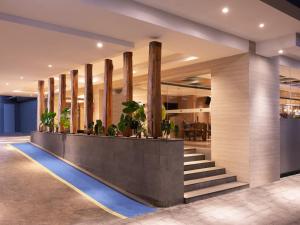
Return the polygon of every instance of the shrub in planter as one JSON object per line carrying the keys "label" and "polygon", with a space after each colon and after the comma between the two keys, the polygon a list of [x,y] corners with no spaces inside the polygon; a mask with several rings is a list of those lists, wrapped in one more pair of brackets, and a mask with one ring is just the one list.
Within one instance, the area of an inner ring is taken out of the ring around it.
{"label": "shrub in planter", "polygon": [[64,128],[66,133],[67,132],[68,132],[70,128],[70,108],[65,108],[61,113],[60,123]]}
{"label": "shrub in planter", "polygon": [[118,132],[118,127],[114,124],[112,124],[108,127],[107,131],[107,135],[110,136],[117,136]]}
{"label": "shrub in planter", "polygon": [[128,102],[123,102],[122,105],[124,106],[123,111],[120,118],[120,122],[118,124],[118,129],[122,132],[123,136],[130,136],[130,132],[128,131],[132,130],[136,136],[137,137],[141,138],[142,134],[147,137],[147,131],[145,127],[146,117],[145,111],[144,109],[145,105],[139,103],[134,101],[126,101]]}
{"label": "shrub in planter", "polygon": [[103,124],[101,120],[96,120],[96,123],[94,128],[94,132],[96,135],[100,135],[103,134],[104,129]]}
{"label": "shrub in planter", "polygon": [[48,112],[48,109],[46,109],[44,113],[41,116],[41,118],[40,131],[44,131],[46,129],[44,128],[49,128],[49,131],[52,132],[53,132],[54,128],[54,120],[56,116],[56,113],[54,112]]}

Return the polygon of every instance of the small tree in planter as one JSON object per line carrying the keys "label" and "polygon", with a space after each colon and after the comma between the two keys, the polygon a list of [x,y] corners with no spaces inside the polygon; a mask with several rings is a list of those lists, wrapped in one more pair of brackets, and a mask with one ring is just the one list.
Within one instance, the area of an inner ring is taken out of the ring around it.
{"label": "small tree in planter", "polygon": [[123,102],[122,105],[124,106],[123,111],[120,118],[120,122],[118,124],[118,128],[122,133],[125,136],[130,136],[128,130],[133,130],[133,131],[136,136],[136,137],[141,138],[142,134],[147,137],[147,132],[145,126],[146,116],[144,108],[144,104],[140,104],[137,102],[130,100],[132,101]]}
{"label": "small tree in planter", "polygon": [[107,131],[107,135],[110,136],[117,136],[118,134],[118,127],[114,124],[112,124],[108,127]]}
{"label": "small tree in planter", "polygon": [[46,129],[44,128],[49,128],[49,131],[52,132],[53,132],[54,128],[54,120],[56,116],[56,113],[54,112],[48,112],[48,110],[47,108],[43,114],[42,114],[41,118],[40,131],[42,131]]}

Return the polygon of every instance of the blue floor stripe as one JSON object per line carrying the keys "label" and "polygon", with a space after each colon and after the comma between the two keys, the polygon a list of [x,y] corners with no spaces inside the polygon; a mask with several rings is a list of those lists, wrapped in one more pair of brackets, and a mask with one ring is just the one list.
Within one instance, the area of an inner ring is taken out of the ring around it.
{"label": "blue floor stripe", "polygon": [[127,217],[133,217],[156,211],[155,208],[149,207],[129,198],[121,193],[111,188],[103,183],[92,177],[84,173],[72,166],[35,146],[29,143],[13,144],[14,146],[39,163],[61,178],[66,181],[92,198],[98,202],[111,210]]}

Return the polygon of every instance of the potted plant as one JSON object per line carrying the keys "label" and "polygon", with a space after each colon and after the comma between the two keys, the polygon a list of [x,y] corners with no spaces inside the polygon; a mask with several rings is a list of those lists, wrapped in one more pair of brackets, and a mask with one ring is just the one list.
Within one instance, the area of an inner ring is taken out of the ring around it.
{"label": "potted plant", "polygon": [[56,113],[54,112],[48,112],[48,110],[47,108],[43,114],[42,114],[41,118],[41,122],[40,127],[43,127],[39,129],[43,131],[46,128],[48,128],[49,132],[53,132],[54,128],[54,120],[56,116]]}
{"label": "potted plant", "polygon": [[123,111],[120,118],[120,122],[118,124],[118,129],[122,132],[123,136],[130,136],[131,132],[128,131],[133,131],[136,137],[141,138],[142,134],[147,137],[147,134],[145,126],[146,116],[145,111],[144,109],[145,105],[131,100],[132,101],[123,102],[122,105],[124,106]]}
{"label": "potted plant", "polygon": [[100,135],[103,134],[104,129],[103,124],[101,120],[96,120],[96,123],[94,128],[94,132],[96,135]]}
{"label": "potted plant", "polygon": [[62,127],[63,126],[65,132],[69,132],[70,126],[70,108],[65,108],[61,113],[60,123]]}
{"label": "potted plant", "polygon": [[118,127],[114,124],[112,124],[108,127],[107,131],[107,135],[110,136],[117,136],[118,132]]}

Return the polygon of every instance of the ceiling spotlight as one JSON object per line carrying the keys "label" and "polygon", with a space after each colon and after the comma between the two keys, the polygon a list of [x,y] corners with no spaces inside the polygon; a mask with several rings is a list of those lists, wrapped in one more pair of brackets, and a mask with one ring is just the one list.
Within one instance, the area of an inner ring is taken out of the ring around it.
{"label": "ceiling spotlight", "polygon": [[52,68],[53,67],[50,63],[48,66],[48,68]]}
{"label": "ceiling spotlight", "polygon": [[102,48],[103,47],[103,43],[99,42],[98,41],[97,46],[98,48]]}
{"label": "ceiling spotlight", "polygon": [[23,80],[25,78],[22,76],[20,76],[20,79]]}
{"label": "ceiling spotlight", "polygon": [[7,86],[10,84],[8,82],[4,84]]}
{"label": "ceiling spotlight", "polygon": [[224,7],[222,10],[223,15],[224,14],[227,14],[229,12],[229,8],[228,7]]}
{"label": "ceiling spotlight", "polygon": [[281,49],[279,50],[278,51],[279,54],[283,54],[285,52]]}
{"label": "ceiling spotlight", "polygon": [[264,28],[265,24],[264,23],[260,23],[259,26],[259,28]]}

